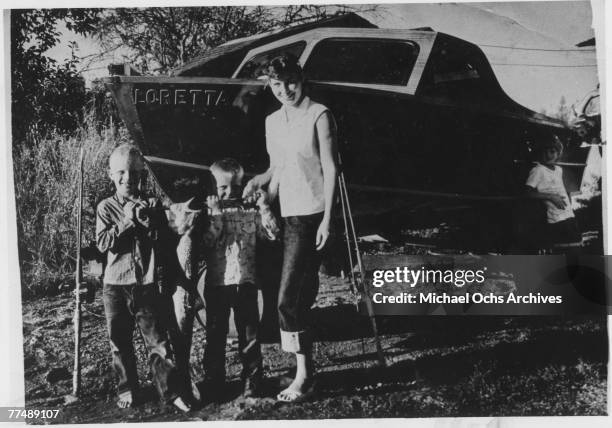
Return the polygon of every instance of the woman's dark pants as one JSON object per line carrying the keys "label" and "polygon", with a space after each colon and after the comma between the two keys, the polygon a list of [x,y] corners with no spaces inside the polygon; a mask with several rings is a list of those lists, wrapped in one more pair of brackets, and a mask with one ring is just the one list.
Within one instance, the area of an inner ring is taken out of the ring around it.
{"label": "woman's dark pants", "polygon": [[278,304],[282,349],[288,352],[299,353],[308,352],[311,346],[311,340],[307,330],[310,323],[310,310],[316,299],[319,286],[318,273],[321,261],[320,253],[316,249],[316,233],[323,217],[323,212],[313,215],[288,217],[284,217],[283,252],[283,261]]}

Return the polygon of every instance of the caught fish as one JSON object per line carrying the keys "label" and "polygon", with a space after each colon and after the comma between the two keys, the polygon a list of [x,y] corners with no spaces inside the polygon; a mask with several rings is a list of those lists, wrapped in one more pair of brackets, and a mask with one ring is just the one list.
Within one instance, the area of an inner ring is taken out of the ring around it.
{"label": "caught fish", "polygon": [[177,245],[176,252],[179,264],[187,279],[194,279],[198,272],[198,263],[197,256],[194,260],[194,231],[196,222],[202,211],[201,209],[194,209],[189,206],[193,202],[194,198],[192,198],[187,201],[182,203],[173,203],[166,211],[166,215],[168,219],[168,224],[171,230],[180,238]]}

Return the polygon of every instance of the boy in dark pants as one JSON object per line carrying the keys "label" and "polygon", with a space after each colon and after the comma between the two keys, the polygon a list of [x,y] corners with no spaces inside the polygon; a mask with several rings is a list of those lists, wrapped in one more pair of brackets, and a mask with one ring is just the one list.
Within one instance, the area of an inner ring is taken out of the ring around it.
{"label": "boy in dark pants", "polygon": [[135,322],[142,333],[149,355],[149,362],[156,388],[163,399],[184,411],[190,410],[178,393],[181,384],[174,365],[170,359],[166,332],[162,325],[163,304],[160,293],[155,283],[155,270],[160,261],[156,250],[158,235],[166,226],[164,211],[159,201],[153,198],[143,199],[139,187],[144,169],[144,159],[136,146],[122,145],[115,149],[109,159],[109,175],[116,188],[116,194],[102,201],[97,207],[96,230],[97,248],[108,256],[104,276],[103,300],[112,353],[113,366],[119,378],[117,406],[127,408],[133,404],[138,385],[136,360],[132,340]]}
{"label": "boy in dark pants", "polygon": [[210,224],[204,236],[205,259],[207,263],[206,284],[204,293],[207,315],[207,342],[204,359],[205,379],[208,392],[216,392],[225,380],[225,350],[230,308],[234,309],[234,318],[239,341],[239,352],[243,367],[244,395],[248,397],[257,394],[263,377],[260,344],[257,337],[259,321],[258,304],[258,290],[255,284],[256,273],[255,269],[256,241],[258,237],[273,240],[277,239],[279,231],[275,218],[266,201],[265,192],[258,193],[256,204],[257,208],[247,208],[234,199],[241,194],[243,169],[237,161],[228,158],[214,163],[210,168],[216,183],[217,195],[207,197]]}

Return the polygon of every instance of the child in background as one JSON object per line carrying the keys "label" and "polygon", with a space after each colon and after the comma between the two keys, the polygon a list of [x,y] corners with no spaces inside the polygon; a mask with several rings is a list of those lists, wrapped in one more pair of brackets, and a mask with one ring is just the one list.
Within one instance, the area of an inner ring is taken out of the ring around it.
{"label": "child in background", "polygon": [[149,363],[157,390],[163,399],[184,411],[190,410],[178,393],[178,375],[170,358],[165,330],[162,324],[163,302],[155,280],[156,267],[160,261],[156,249],[159,236],[167,226],[161,202],[154,198],[144,199],[140,192],[140,184],[144,169],[144,158],[136,146],[122,145],[114,150],[109,159],[109,175],[116,188],[116,194],[104,200],[97,206],[96,231],[97,247],[108,258],[104,274],[103,300],[112,353],[113,366],[119,379],[118,391],[119,395],[118,406],[123,409],[132,406],[138,387],[137,368],[132,339],[135,322],[142,333],[149,355]]}
{"label": "child in background", "polygon": [[547,223],[545,233],[546,245],[551,246],[558,244],[581,243],[581,238],[568,194],[563,182],[563,169],[555,163],[560,159],[563,149],[563,144],[557,136],[553,136],[553,138],[542,145],[539,162],[532,168],[527,179],[526,184],[529,197],[543,201],[546,207]]}
{"label": "child in background", "polygon": [[275,241],[280,233],[276,220],[267,203],[265,191],[257,193],[256,207],[244,207],[241,201],[237,200],[242,190],[241,186],[244,173],[242,166],[234,159],[227,158],[216,162],[211,167],[211,172],[215,180],[216,195],[207,197],[210,225],[204,236],[204,253],[207,264],[206,285],[204,293],[207,315],[207,343],[204,358],[205,380],[206,390],[213,393],[218,391],[225,381],[225,350],[230,310],[234,309],[234,318],[239,341],[239,354],[243,366],[242,377],[244,381],[244,397],[252,396],[258,393],[263,378],[262,367],[262,359],[258,334],[259,315],[258,310],[258,290],[255,283],[256,273],[255,269],[256,241],[258,237]]}

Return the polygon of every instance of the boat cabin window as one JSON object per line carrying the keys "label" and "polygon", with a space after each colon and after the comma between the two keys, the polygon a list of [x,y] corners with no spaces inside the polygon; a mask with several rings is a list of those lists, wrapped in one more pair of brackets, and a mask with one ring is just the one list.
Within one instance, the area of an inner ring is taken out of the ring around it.
{"label": "boat cabin window", "polygon": [[431,54],[425,71],[421,80],[419,89],[422,95],[464,96],[469,98],[490,97],[496,93],[496,88],[492,85],[494,79],[482,53],[467,45],[460,44],[451,40],[441,40]]}
{"label": "boat cabin window", "polygon": [[306,42],[302,41],[299,42],[283,46],[267,51],[258,54],[245,63],[237,75],[238,78],[258,78],[261,74],[261,68],[271,60],[280,55],[288,53],[293,55],[299,58],[306,47]]}
{"label": "boat cabin window", "polygon": [[395,85],[407,85],[410,75],[415,64],[418,53],[418,46],[411,42],[400,40],[370,39],[354,39],[333,38],[320,41],[313,49],[305,65],[305,74],[308,79],[324,81],[331,81],[357,83]]}
{"label": "boat cabin window", "polygon": [[455,51],[448,49],[441,49],[438,59],[434,65],[435,67],[433,75],[434,84],[450,84],[450,82],[468,81],[469,80],[478,79],[480,75],[477,69],[475,58],[469,56],[462,52]]}

